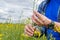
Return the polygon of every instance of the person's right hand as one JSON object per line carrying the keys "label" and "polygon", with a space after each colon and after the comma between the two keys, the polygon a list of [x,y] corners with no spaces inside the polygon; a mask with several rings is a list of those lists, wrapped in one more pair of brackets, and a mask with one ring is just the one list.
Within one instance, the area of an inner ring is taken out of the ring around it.
{"label": "person's right hand", "polygon": [[29,24],[25,26],[25,31],[24,29],[25,33],[26,34],[31,37],[32,35],[33,37],[34,31],[35,28],[30,24]]}

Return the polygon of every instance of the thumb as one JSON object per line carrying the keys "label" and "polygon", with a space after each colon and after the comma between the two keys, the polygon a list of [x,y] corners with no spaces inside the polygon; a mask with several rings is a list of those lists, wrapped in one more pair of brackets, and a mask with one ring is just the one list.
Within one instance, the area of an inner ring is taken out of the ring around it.
{"label": "thumb", "polygon": [[33,26],[34,32],[36,30],[35,26],[34,28]]}

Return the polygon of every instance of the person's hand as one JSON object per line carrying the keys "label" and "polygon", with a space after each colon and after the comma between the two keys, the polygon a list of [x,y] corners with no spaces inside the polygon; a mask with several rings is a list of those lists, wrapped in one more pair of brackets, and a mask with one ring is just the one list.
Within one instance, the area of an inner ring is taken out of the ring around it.
{"label": "person's hand", "polygon": [[32,35],[33,37],[34,31],[35,28],[30,24],[29,24],[25,26],[25,31],[24,29],[25,33],[26,34],[31,37]]}
{"label": "person's hand", "polygon": [[36,11],[33,11],[32,20],[32,21],[38,25],[42,25],[47,26],[50,22],[51,24],[51,20],[45,16]]}

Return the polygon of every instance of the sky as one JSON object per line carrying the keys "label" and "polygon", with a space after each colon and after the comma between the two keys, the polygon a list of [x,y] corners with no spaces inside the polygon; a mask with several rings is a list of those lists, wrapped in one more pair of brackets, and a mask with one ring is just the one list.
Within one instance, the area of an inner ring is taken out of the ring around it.
{"label": "sky", "polygon": [[[34,5],[33,7],[34,0],[0,0],[0,22],[5,23],[6,21],[10,21],[10,18],[12,23],[17,23],[20,19],[20,21],[27,18],[28,17],[32,17],[30,16],[34,13],[32,13],[33,9]],[[42,0],[39,0],[37,3],[37,4],[41,3]]]}

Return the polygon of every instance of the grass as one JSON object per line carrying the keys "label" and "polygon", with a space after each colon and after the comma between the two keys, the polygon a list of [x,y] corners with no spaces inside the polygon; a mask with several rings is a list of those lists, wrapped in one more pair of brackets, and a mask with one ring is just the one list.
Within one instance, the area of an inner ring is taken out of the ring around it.
{"label": "grass", "polygon": [[24,35],[23,36],[24,30],[24,26],[26,25],[22,24],[13,24],[9,23],[11,24],[7,23],[3,23],[5,24],[0,23],[0,40],[46,40],[45,36],[44,36],[40,38],[29,37]]}
{"label": "grass", "polygon": [[22,29],[20,28],[24,26],[21,24],[22,25],[18,24],[0,24],[0,36],[1,34],[0,39],[3,40],[20,40],[20,37],[21,31]]}

